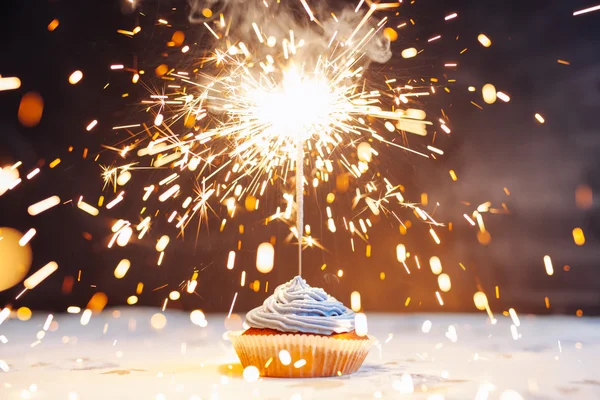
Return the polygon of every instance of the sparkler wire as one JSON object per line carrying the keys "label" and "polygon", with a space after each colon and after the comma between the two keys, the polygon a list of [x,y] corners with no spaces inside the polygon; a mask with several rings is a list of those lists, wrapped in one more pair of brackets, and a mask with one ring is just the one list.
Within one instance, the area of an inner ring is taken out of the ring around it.
{"label": "sparkler wire", "polygon": [[298,237],[298,275],[302,276],[302,248],[303,226],[304,214],[303,203],[304,197],[303,192],[304,170],[304,148],[303,150],[304,141],[298,136],[296,141],[297,143],[296,166],[296,192],[297,214],[296,221]]}

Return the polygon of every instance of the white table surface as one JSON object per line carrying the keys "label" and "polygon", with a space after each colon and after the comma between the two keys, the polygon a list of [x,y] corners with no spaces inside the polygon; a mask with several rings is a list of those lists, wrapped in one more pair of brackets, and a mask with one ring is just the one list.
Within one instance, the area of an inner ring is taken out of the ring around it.
{"label": "white table surface", "polygon": [[[484,314],[368,314],[369,332],[379,340],[380,346],[374,347],[360,370],[352,376],[312,379],[262,379],[249,383],[241,377],[241,367],[229,342],[223,339],[225,315],[207,315],[208,326],[204,328],[192,324],[188,312],[166,311],[167,325],[159,332],[150,326],[150,317],[161,310],[128,307],[121,310],[121,318],[114,318],[110,310],[94,316],[86,327],[80,324],[80,315],[54,315],[59,329],[50,332],[36,345],[36,334],[42,329],[48,313],[36,311],[29,321],[10,319],[0,325],[0,332],[9,342],[3,343],[0,335],[0,400],[23,399],[206,399],[362,399],[385,398],[444,400],[451,399],[600,399],[600,318],[520,316],[519,339],[513,340],[510,318],[499,315],[497,323],[493,326]],[[410,385],[400,385],[403,374],[410,374],[415,393],[405,394],[399,390],[410,390]],[[447,334],[450,324],[455,327],[458,339],[454,343]],[[432,321],[431,331],[423,334],[422,327],[424,320]],[[135,330],[130,326],[135,319]]]}

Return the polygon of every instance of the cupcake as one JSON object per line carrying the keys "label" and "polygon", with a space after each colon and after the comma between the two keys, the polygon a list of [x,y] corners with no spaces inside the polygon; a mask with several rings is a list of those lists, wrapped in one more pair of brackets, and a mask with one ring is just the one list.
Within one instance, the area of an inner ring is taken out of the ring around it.
{"label": "cupcake", "polygon": [[316,377],[337,376],[351,374],[358,370],[368,353],[373,341],[370,337],[357,335],[354,329],[355,313],[320,288],[312,288],[298,275],[290,281],[277,287],[272,295],[265,300],[263,304],[247,313],[245,322],[251,327],[245,331],[231,332],[229,336],[234,348],[244,367],[255,366],[263,377]]}

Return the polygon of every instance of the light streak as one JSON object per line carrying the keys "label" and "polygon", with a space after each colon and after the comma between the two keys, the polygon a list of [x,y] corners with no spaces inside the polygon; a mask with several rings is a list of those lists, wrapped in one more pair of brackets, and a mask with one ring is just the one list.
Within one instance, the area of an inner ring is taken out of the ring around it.
{"label": "light streak", "polygon": [[121,279],[125,276],[131,265],[129,260],[125,259],[122,259],[117,266],[114,271],[114,275],[117,279]]}
{"label": "light streak", "polygon": [[80,323],[84,326],[88,324],[91,318],[92,314],[92,310],[88,309],[85,309],[81,316]]}
{"label": "light streak", "polygon": [[29,243],[31,239],[35,236],[36,232],[37,231],[33,228],[32,228],[28,230],[19,241],[19,245],[23,247],[24,246],[28,243]]}
{"label": "light streak", "polygon": [[43,330],[46,331],[50,328],[53,319],[53,315],[51,314],[49,314],[43,326]]}
{"label": "light streak", "polygon": [[54,262],[50,262],[45,265],[24,281],[25,288],[31,290],[41,283],[44,280],[58,269],[58,264]]}
{"label": "light streak", "polygon": [[227,269],[231,271],[234,267],[235,263],[235,258],[236,254],[235,251],[230,251],[228,255],[227,265]]}
{"label": "light streak", "polygon": [[545,122],[545,120],[541,114],[537,113],[536,112],[535,117],[536,119],[539,123],[544,124]]}
{"label": "light streak", "polygon": [[85,202],[81,199],[77,202],[77,207],[80,209],[93,216],[97,216],[99,214],[99,210],[93,206]]}
{"label": "light streak", "polygon": [[98,123],[98,121],[96,120],[91,121],[86,127],[86,129],[88,132],[91,131]]}
{"label": "light streak", "polygon": [[0,312],[0,326],[10,315],[11,311],[10,309],[5,307]]}
{"label": "light streak", "polygon": [[596,5],[598,6],[594,6],[579,10],[574,12],[572,16],[576,16],[591,12],[600,10],[600,5]]}
{"label": "light streak", "polygon": [[520,321],[516,312],[513,308],[510,308],[509,310],[509,314],[515,326],[518,327],[520,326]]}
{"label": "light streak", "polygon": [[443,300],[439,292],[437,291],[436,290],[435,294],[440,305],[443,306],[444,304]]}
{"label": "light streak", "polygon": [[554,270],[550,256],[547,255],[543,257],[544,264],[547,275],[551,276],[554,274]]}
{"label": "light streak", "polygon": [[441,243],[439,238],[435,231],[434,232],[433,228],[430,228],[429,232],[436,243],[437,244],[439,245]]}
{"label": "light streak", "polygon": [[230,318],[238,295],[238,292],[236,292],[233,299],[229,312],[227,318],[228,319]]}
{"label": "light streak", "polygon": [[29,180],[36,176],[40,171],[40,169],[38,168],[36,168],[27,175],[27,179]]}
{"label": "light streak", "polygon": [[50,208],[54,207],[60,203],[60,198],[57,196],[53,196],[32,205],[28,207],[28,211],[29,215],[34,216],[39,214],[50,209]]}
{"label": "light streak", "polygon": [[21,82],[19,78],[15,77],[1,77],[0,75],[0,91],[13,90],[20,88],[21,84]]}

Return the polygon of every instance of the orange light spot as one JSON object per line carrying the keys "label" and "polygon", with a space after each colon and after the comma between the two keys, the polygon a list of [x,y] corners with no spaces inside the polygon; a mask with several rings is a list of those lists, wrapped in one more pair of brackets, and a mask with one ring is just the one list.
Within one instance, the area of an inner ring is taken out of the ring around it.
{"label": "orange light spot", "polygon": [[344,193],[349,189],[349,185],[350,183],[348,174],[341,174],[336,177],[336,187],[339,192]]}
{"label": "orange light spot", "polygon": [[480,244],[484,245],[488,245],[491,241],[491,236],[489,232],[487,231],[478,231],[477,234],[477,238]]}
{"label": "orange light spot", "polygon": [[106,294],[101,292],[96,292],[92,297],[88,303],[87,307],[86,308],[94,312],[101,312],[104,308],[108,302],[108,298]]}
{"label": "orange light spot", "polygon": [[58,19],[53,19],[49,24],[47,27],[48,31],[52,32],[53,31],[58,27],[60,22],[59,21]]}
{"label": "orange light spot", "polygon": [[171,40],[174,44],[174,45],[178,47],[182,45],[185,39],[185,34],[181,31],[177,31],[173,33]]}
{"label": "orange light spot", "polygon": [[576,190],[575,196],[576,198],[576,204],[578,208],[583,209],[588,209],[592,206],[593,200],[593,193],[591,188],[587,185],[579,185]]}
{"label": "orange light spot", "polygon": [[159,77],[164,76],[168,71],[169,70],[167,65],[166,64],[162,64],[157,67],[156,66],[155,73],[157,77]]}
{"label": "orange light spot", "polygon": [[576,245],[581,246],[585,244],[585,238],[584,233],[582,229],[578,227],[573,229],[572,234]]}
{"label": "orange light spot", "polygon": [[24,126],[29,127],[34,127],[39,124],[42,117],[43,112],[44,102],[40,94],[33,92],[27,92],[22,98],[18,110],[18,119],[20,123]]}
{"label": "orange light spot", "polygon": [[62,294],[70,294],[72,290],[74,283],[74,277],[72,276],[65,276],[65,277],[62,284],[61,291]]}
{"label": "orange light spot", "polygon": [[398,35],[396,31],[392,28],[390,27],[386,27],[383,32],[383,36],[387,38],[392,42],[396,41],[398,39]]}

